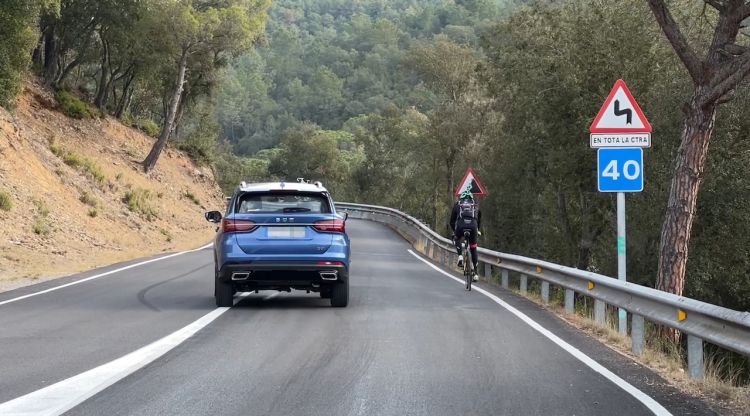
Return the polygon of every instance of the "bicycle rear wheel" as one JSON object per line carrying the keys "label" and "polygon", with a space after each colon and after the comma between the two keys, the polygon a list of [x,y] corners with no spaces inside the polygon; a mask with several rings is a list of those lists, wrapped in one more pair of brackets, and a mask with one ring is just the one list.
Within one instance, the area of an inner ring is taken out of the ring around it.
{"label": "bicycle rear wheel", "polygon": [[472,268],[473,264],[472,262],[471,253],[469,250],[468,245],[465,245],[464,251],[464,266],[465,288],[467,291],[471,291],[471,287],[473,278]]}

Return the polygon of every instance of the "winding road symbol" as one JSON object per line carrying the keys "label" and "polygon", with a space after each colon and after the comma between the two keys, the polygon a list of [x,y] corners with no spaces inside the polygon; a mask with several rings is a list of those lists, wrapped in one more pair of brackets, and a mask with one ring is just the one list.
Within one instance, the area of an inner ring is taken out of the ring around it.
{"label": "winding road symbol", "polygon": [[626,109],[620,110],[620,104],[619,100],[615,100],[614,105],[614,115],[617,116],[621,116],[625,115],[627,117],[626,120],[626,124],[631,125],[632,123],[632,110],[630,109]]}

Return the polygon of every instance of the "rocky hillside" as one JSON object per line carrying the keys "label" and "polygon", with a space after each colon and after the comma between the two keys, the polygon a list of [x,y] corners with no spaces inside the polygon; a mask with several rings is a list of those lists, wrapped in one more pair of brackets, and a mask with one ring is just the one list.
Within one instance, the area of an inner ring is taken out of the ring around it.
{"label": "rocky hillside", "polygon": [[0,291],[116,262],[163,252],[190,249],[210,242],[215,229],[202,218],[204,210],[223,208],[223,197],[210,171],[196,166],[184,153],[171,149],[165,151],[154,172],[146,176],[138,164],[150,150],[153,139],[111,118],[80,120],[73,120],[58,112],[53,94],[30,82],[13,113],[0,108]]}

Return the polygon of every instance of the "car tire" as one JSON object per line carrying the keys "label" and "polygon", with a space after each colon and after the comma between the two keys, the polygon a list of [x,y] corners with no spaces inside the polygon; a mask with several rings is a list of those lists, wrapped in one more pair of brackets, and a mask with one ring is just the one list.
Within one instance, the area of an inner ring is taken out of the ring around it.
{"label": "car tire", "polygon": [[215,298],[217,307],[229,307],[233,306],[234,290],[231,283],[227,283],[223,282],[217,278],[215,281]]}
{"label": "car tire", "polygon": [[345,307],[348,305],[349,295],[349,285],[348,281],[333,285],[331,292],[331,297],[330,301],[332,307]]}

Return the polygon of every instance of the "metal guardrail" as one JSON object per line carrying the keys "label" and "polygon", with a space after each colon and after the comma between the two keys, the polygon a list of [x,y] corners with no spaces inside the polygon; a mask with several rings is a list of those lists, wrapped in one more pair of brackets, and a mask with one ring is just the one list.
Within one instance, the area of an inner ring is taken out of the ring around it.
{"label": "metal guardrail", "polygon": [[[599,324],[605,324],[606,304],[625,309],[631,316],[631,336],[633,354],[640,355],[644,350],[644,320],[674,328],[688,334],[688,372],[692,378],[703,378],[703,342],[705,341],[750,357],[750,313],[736,311],[692,299],[679,296],[594,273],[539,260],[502,253],[484,248],[478,248],[479,261],[484,264],[484,277],[491,277],[493,269],[500,270],[502,287],[508,288],[510,272],[520,273],[520,291],[526,292],[529,277],[541,280],[542,302],[549,303],[549,284],[565,288],[565,308],[567,312],[574,312],[574,294],[578,293],[595,299],[594,318]],[[370,220],[387,224],[411,242],[419,252],[447,266],[452,264],[455,254],[455,250],[452,241],[443,237],[415,218],[392,208],[377,206],[336,202],[337,210],[347,212],[353,218]]]}

